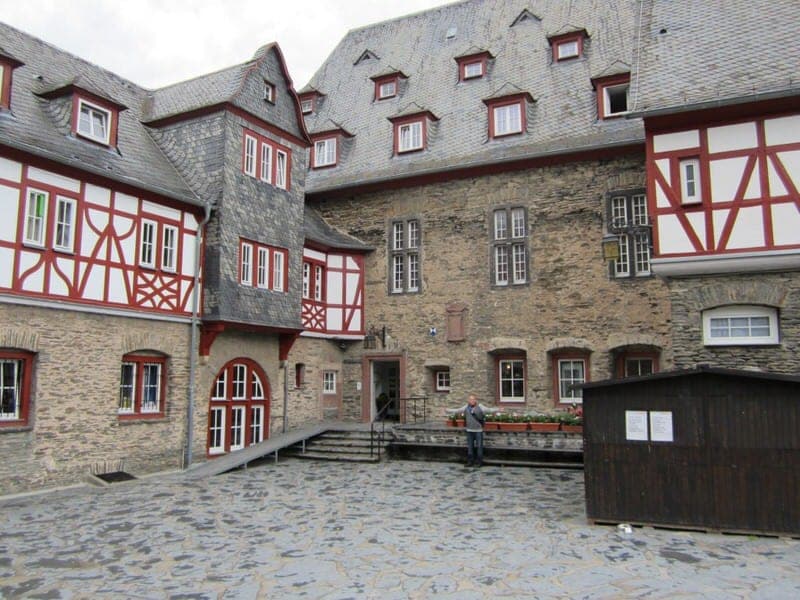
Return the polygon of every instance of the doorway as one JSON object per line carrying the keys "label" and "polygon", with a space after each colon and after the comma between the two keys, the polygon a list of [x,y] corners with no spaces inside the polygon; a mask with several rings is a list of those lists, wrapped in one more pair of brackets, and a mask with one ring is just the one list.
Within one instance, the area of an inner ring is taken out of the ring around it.
{"label": "doorway", "polygon": [[370,360],[370,367],[370,421],[389,421],[396,422],[400,420],[401,373],[400,360]]}

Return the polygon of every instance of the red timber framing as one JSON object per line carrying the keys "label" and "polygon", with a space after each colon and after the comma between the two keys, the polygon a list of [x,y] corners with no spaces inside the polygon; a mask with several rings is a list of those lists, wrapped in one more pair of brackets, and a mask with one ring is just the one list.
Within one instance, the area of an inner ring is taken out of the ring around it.
{"label": "red timber framing", "polygon": [[[86,173],[39,161],[35,163],[17,161],[15,157],[4,161],[0,177],[0,192],[14,200],[7,208],[5,227],[0,227],[0,292],[42,299],[119,309],[130,309],[186,318],[190,315],[194,288],[194,254],[199,224],[199,209],[111,182],[87,178]],[[41,214],[37,239],[31,242],[27,224],[29,196],[38,193]],[[71,205],[68,224],[70,244],[56,243],[59,231],[64,235],[64,213],[59,214],[58,203]],[[152,234],[151,260],[144,260],[142,236]]]}
{"label": "red timber framing", "polygon": [[[715,118],[710,124],[671,123],[663,118],[647,125],[646,134],[647,156],[647,193],[650,213],[653,219],[654,258],[674,258],[684,256],[734,255],[738,253],[800,249],[800,233],[788,233],[786,223],[778,223],[776,213],[800,223],[800,162],[796,158],[800,152],[800,112],[753,117],[740,116],[721,121]],[[683,203],[681,161],[696,159],[699,165],[699,202]],[[794,118],[793,125],[797,130],[793,135],[775,135],[776,130],[785,129],[777,119]],[[771,144],[767,129],[773,131],[772,138],[793,137],[795,141]],[[726,128],[731,132],[724,143],[719,141]],[[734,135],[735,141],[727,142]]]}
{"label": "red timber framing", "polygon": [[[332,252],[327,254],[309,249],[305,249],[303,262],[309,265],[309,293],[303,297],[301,317],[303,326],[307,332],[330,335],[363,335],[365,331],[364,320],[364,256]],[[322,276],[323,280],[321,300],[315,296],[315,267],[323,267]]]}

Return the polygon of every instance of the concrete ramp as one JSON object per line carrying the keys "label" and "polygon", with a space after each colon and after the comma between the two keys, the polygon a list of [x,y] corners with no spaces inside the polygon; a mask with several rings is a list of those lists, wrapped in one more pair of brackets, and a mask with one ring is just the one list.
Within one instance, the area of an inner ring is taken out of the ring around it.
{"label": "concrete ramp", "polygon": [[209,459],[205,462],[201,463],[187,471],[186,476],[190,478],[203,478],[221,474],[240,467],[252,461],[274,453],[320,434],[331,428],[331,424],[322,423],[274,435],[267,440],[240,450]]}

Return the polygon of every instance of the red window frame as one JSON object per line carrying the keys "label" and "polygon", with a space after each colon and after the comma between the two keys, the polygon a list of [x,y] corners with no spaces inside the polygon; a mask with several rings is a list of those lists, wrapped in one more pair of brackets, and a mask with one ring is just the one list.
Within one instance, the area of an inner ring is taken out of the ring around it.
{"label": "red window frame", "polygon": [[[243,127],[241,155],[241,172],[249,177],[268,184],[277,189],[284,189],[289,192],[291,186],[292,154],[292,150],[288,147],[278,143],[250,129]],[[263,158],[262,143],[271,147],[271,165],[270,180],[267,181],[261,178],[261,163]],[[286,168],[285,187],[281,187],[276,184],[277,169],[278,167],[277,152],[279,151],[283,152],[287,155],[286,164]],[[255,152],[254,169],[253,174],[247,173],[246,168],[247,154],[246,149],[246,137],[255,138]]]}
{"label": "red window frame", "polygon": [[[322,261],[316,260],[305,257],[303,261],[303,277],[305,277],[305,265],[309,266],[308,297],[303,293],[303,300],[320,304],[324,304],[326,299],[326,264]],[[316,271],[318,268],[322,270],[321,282],[320,299],[317,301],[316,294],[317,289],[316,282]]]}
{"label": "red window frame", "polygon": [[0,107],[10,109],[11,91],[13,72],[13,70],[22,63],[13,62],[0,56],[0,67],[2,67],[2,77],[0,77]]}
{"label": "red window frame", "polygon": [[[239,284],[246,287],[252,287],[258,289],[276,291],[283,293],[287,293],[288,289],[288,260],[289,254],[287,249],[272,246],[244,238],[240,238],[239,243],[237,259],[237,274]],[[267,283],[266,287],[258,285],[258,281],[259,249],[267,250],[269,258],[269,268],[267,271]],[[278,253],[283,254],[283,271],[282,275],[283,287],[280,291],[274,287],[274,268],[275,264],[274,255]],[[251,249],[251,263],[250,282],[243,281],[242,257],[242,249],[244,245],[248,245]]]}
{"label": "red window frame", "polygon": [[[524,405],[527,400],[527,387],[528,383],[527,366],[527,356],[523,353],[518,354],[504,354],[495,356],[495,374],[496,394],[497,404],[502,406],[515,405]],[[502,386],[500,369],[501,365],[501,361],[521,361],[523,368],[523,396],[521,400],[502,400]]]}
{"label": "red window frame", "polygon": [[584,383],[590,382],[590,355],[587,351],[573,350],[569,351],[553,352],[552,357],[553,393],[554,404],[557,406],[563,406],[573,404],[577,400],[570,398],[562,401],[560,394],[560,376],[559,361],[564,360],[582,360],[584,363]]}
{"label": "red window frame", "polygon": [[[134,407],[132,413],[118,413],[118,420],[135,420],[164,418],[166,412],[167,370],[167,357],[163,355],[149,355],[135,352],[127,354],[122,357],[122,363],[136,363],[136,368],[134,384]],[[142,367],[146,364],[160,364],[159,397],[159,410],[154,412],[142,412],[141,405],[142,400],[144,371]]]}
{"label": "red window frame", "polygon": [[[339,135],[321,135],[319,136],[312,137],[311,156],[311,164],[313,169],[321,169],[336,167],[338,164],[340,154]],[[323,141],[327,141],[332,140],[336,147],[335,154],[335,159],[332,163],[321,165],[316,165],[316,144]]]}
{"label": "red window frame", "polygon": [[630,73],[624,73],[593,80],[596,90],[598,118],[604,120],[619,118],[624,116],[629,111],[625,111],[611,114],[606,114],[605,97],[605,89],[611,87],[626,84],[630,85]]}
{"label": "red window frame", "polygon": [[27,351],[15,349],[0,349],[0,359],[21,361],[23,370],[18,399],[19,407],[19,418],[11,420],[0,420],[0,429],[14,427],[23,427],[28,425],[29,421],[31,400],[32,400],[31,389],[33,374],[35,353]]}
{"label": "red window frame", "polygon": [[[559,35],[549,38],[552,50],[553,62],[563,62],[576,59],[583,56],[583,52],[584,32],[580,31],[576,31]],[[558,54],[558,49],[560,45],[571,42],[577,42],[577,55],[560,58]]]}
{"label": "red window frame", "polygon": [[[486,74],[489,54],[485,52],[484,53],[474,54],[456,58],[458,66],[458,72],[459,82],[475,80],[483,78]],[[471,64],[481,63],[481,71],[480,75],[466,76],[466,66]]]}
{"label": "red window frame", "polygon": [[[74,92],[72,98],[73,98],[71,131],[74,136],[91,143],[106,147],[117,147],[117,141],[119,114],[119,108],[110,103],[90,94]],[[78,127],[80,115],[80,108],[81,102],[95,106],[109,113],[109,138],[107,143],[87,136],[78,131]]]}
{"label": "red window frame", "polygon": [[[374,92],[374,100],[379,101],[389,99],[395,97],[399,94],[399,74],[394,74],[378,77],[373,79],[375,85]],[[390,82],[394,82],[394,93],[387,95],[381,95],[380,90],[382,85]]]}
{"label": "red window frame", "polygon": [[617,378],[625,378],[625,365],[627,360],[632,359],[648,359],[652,360],[653,374],[658,373],[660,369],[660,352],[653,350],[640,351],[632,350],[625,350],[617,354],[615,361],[615,374]]}
{"label": "red window frame", "polygon": [[[484,101],[488,110],[489,135],[490,139],[498,139],[516,135],[522,135],[527,129],[527,117],[524,94]],[[519,105],[520,115],[520,123],[521,127],[520,131],[498,134],[495,131],[495,118],[494,113],[495,109],[514,105]]]}

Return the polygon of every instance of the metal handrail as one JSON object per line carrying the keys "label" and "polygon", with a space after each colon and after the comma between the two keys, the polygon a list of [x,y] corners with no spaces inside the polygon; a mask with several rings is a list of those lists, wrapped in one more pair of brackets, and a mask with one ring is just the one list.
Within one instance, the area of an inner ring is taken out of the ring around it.
{"label": "metal handrail", "polygon": [[[421,401],[422,405],[422,409],[421,422],[427,422],[427,396],[421,395],[419,396],[412,396],[399,399],[400,405],[401,422],[406,423],[410,422],[417,423],[419,414],[417,406],[418,401]],[[414,418],[412,422],[408,417],[409,412],[408,409],[408,403],[412,403],[411,417]]]}
{"label": "metal handrail", "polygon": [[[375,450],[375,437],[378,436],[377,450],[378,462],[381,458],[381,451],[385,437],[385,419],[383,418],[388,409],[393,403],[389,402],[380,409],[371,423],[370,432],[370,457],[374,456]],[[375,425],[378,421],[379,419],[382,427],[378,433],[376,430]]]}

